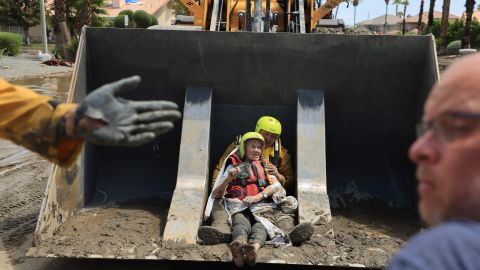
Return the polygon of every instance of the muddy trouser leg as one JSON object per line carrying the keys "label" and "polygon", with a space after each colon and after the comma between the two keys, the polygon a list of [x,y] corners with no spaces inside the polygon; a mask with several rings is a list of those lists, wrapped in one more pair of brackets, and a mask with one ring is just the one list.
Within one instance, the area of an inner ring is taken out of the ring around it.
{"label": "muddy trouser leg", "polygon": [[294,226],[294,219],[293,214],[288,214],[284,213],[281,211],[277,211],[274,215],[274,224],[283,231],[287,235],[293,230]]}
{"label": "muddy trouser leg", "polygon": [[211,226],[201,226],[198,231],[198,237],[202,242],[202,244],[211,245],[215,244],[226,243],[230,241],[231,235],[231,228],[228,222],[228,214],[224,208],[223,204],[221,199],[215,199],[212,208],[210,217],[212,222]]}
{"label": "muddy trouser leg", "polygon": [[265,228],[262,223],[255,220],[254,221],[255,223],[253,224],[249,237],[249,243],[259,243],[261,247],[262,246],[263,246],[267,238],[267,232]]}
{"label": "muddy trouser leg", "polygon": [[242,211],[244,212],[237,213],[232,216],[232,241],[234,241],[238,240],[243,242],[247,242],[248,236],[252,229],[249,218],[246,215],[246,211]]}
{"label": "muddy trouser leg", "polygon": [[270,210],[262,212],[261,216],[265,218],[271,222],[273,224],[284,232],[286,237],[288,238],[289,237],[289,233],[293,230],[294,226],[294,215],[292,214],[287,214],[278,209],[270,209]]}
{"label": "muddy trouser leg", "polygon": [[211,226],[219,230],[224,231],[231,231],[230,226],[228,223],[228,214],[224,208],[223,204],[221,199],[215,199],[212,207],[211,216],[212,222]]}

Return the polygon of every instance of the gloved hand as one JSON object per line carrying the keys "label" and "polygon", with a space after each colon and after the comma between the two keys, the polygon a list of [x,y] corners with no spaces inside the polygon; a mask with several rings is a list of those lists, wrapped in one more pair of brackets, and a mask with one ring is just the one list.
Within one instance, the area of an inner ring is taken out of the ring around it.
{"label": "gloved hand", "polygon": [[104,85],[90,93],[78,107],[75,112],[74,131],[74,136],[83,138],[87,141],[95,144],[117,146],[138,146],[149,142],[159,135],[169,131],[174,127],[173,122],[181,118],[181,114],[178,110],[178,106],[174,102],[166,101],[133,101],[124,99],[117,96],[123,93],[132,90],[139,84],[141,80],[139,76],[132,76],[115,82]]}

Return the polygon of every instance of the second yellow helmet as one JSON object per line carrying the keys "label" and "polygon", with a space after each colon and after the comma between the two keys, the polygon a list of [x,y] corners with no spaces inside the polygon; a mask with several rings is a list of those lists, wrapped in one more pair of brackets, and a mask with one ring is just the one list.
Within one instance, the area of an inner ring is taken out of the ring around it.
{"label": "second yellow helmet", "polygon": [[281,135],[282,128],[281,124],[278,120],[273,117],[269,116],[264,116],[258,119],[255,129],[255,132],[259,132],[261,130],[272,133],[277,135]]}

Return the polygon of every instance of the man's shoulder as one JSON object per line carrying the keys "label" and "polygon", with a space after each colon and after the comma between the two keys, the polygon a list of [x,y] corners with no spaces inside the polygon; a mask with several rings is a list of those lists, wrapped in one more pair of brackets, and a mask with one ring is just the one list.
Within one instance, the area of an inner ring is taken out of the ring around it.
{"label": "man's shoulder", "polygon": [[[434,241],[435,243],[444,242],[449,243],[454,242],[458,242],[458,238],[464,238],[475,237],[477,240],[480,235],[480,222],[464,221],[451,221],[446,223],[436,226],[426,230],[419,234],[411,240],[411,243],[419,245],[424,243],[428,244]],[[480,241],[478,241],[478,245],[480,246]]]}
{"label": "man's shoulder", "polygon": [[462,221],[451,221],[426,230],[413,237],[396,255],[392,260],[389,269],[459,269],[454,266],[464,265],[461,269],[477,269],[480,264],[480,256],[475,255],[480,253],[480,223],[476,222]]}

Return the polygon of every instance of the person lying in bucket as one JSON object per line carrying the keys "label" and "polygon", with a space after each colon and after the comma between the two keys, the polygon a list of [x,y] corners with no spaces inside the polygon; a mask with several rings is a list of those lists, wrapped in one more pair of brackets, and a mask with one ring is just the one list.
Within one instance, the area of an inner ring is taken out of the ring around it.
{"label": "person lying in bucket", "polygon": [[40,95],[24,87],[12,85],[0,79],[0,138],[9,140],[39,154],[48,159],[62,166],[69,166],[74,162],[83,145],[84,141],[99,145],[122,146],[137,146],[150,142],[159,135],[169,131],[174,127],[173,122],[181,118],[177,104],[169,101],[133,101],[121,98],[122,94],[137,87],[141,80],[139,76],[134,76],[103,85],[86,96],[84,101],[79,104],[70,104],[62,103],[50,97]]}
{"label": "person lying in bucket", "polygon": [[224,206],[231,220],[232,230],[232,240],[230,248],[235,266],[242,267],[246,263],[250,265],[255,265],[258,251],[265,243],[267,236],[271,239],[273,244],[281,245],[289,242],[287,235],[273,223],[284,221],[286,217],[291,218],[297,209],[298,203],[294,197],[288,196],[276,177],[268,173],[265,163],[262,159],[262,154],[265,144],[265,140],[261,134],[254,132],[248,132],[242,136],[238,149],[228,156],[223,169],[220,173],[220,179],[216,182],[209,200],[223,198]]}
{"label": "person lying in bucket", "polygon": [[[282,125],[278,120],[271,116],[263,116],[258,119],[254,131],[259,133],[264,137],[265,143],[265,148],[262,154],[268,173],[276,177],[285,189],[288,189],[294,185],[294,174],[291,156],[281,143],[280,137],[282,130]],[[225,210],[221,199],[214,199],[210,205],[207,205],[205,218],[211,220],[211,225],[201,226],[198,231],[198,239],[201,244],[211,245],[230,242],[231,236],[231,229],[228,223],[228,215]],[[292,244],[296,245],[300,244],[309,239],[313,232],[313,226],[309,223],[302,223],[296,226],[294,224],[294,216],[284,216],[282,222],[277,222],[277,226],[287,233]],[[238,146],[238,138],[235,142],[231,143],[220,159],[212,174],[211,189],[213,187],[224,165],[226,159]]]}

